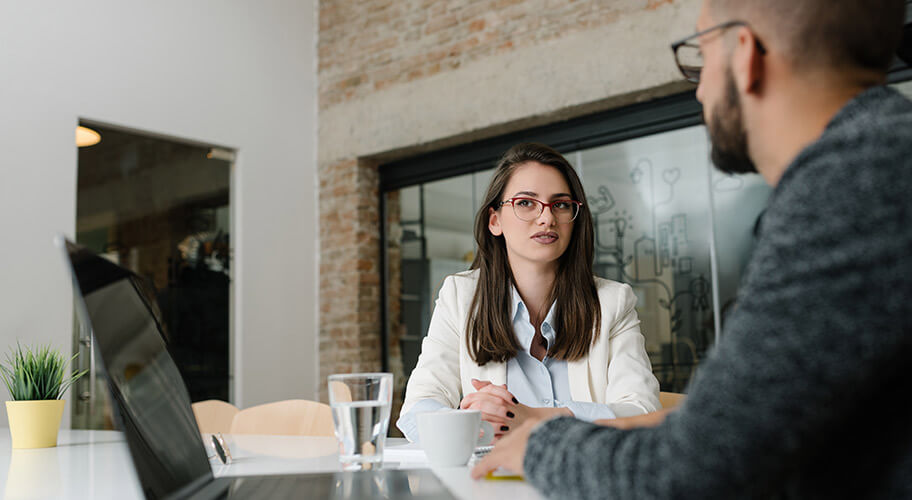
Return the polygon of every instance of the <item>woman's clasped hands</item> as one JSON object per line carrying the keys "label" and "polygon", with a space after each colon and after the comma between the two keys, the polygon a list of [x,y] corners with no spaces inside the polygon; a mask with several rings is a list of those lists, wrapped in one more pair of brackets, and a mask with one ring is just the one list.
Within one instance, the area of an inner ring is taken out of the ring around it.
{"label": "woman's clasped hands", "polygon": [[479,410],[482,415],[482,419],[489,422],[495,429],[495,442],[511,430],[518,427],[528,420],[538,420],[556,417],[561,415],[572,416],[572,412],[565,408],[535,408],[520,403],[505,385],[497,385],[490,382],[472,379],[471,383],[477,392],[467,394],[460,403],[460,409],[469,410]]}

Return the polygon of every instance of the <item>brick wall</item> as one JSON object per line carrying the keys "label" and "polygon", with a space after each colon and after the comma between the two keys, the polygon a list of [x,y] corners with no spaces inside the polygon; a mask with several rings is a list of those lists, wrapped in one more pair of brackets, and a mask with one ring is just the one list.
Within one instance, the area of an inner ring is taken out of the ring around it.
{"label": "brick wall", "polygon": [[326,375],[333,373],[344,373],[379,370],[381,363],[380,330],[380,255],[378,171],[375,164],[357,159],[350,159],[319,167],[320,205],[320,326],[319,337],[320,363],[320,393],[322,401],[327,399]]}
{"label": "brick wall", "polygon": [[[668,49],[672,34],[689,34],[698,15],[700,0],[398,0],[320,0],[319,5],[318,73],[318,137],[320,244],[320,396],[325,400],[328,373],[381,369],[379,177],[376,166],[393,159],[582,115],[683,90]],[[402,382],[397,338],[403,333],[398,321],[397,281],[390,284],[391,369]],[[389,199],[388,227],[398,227],[398,204]],[[398,264],[398,247],[393,241],[389,262],[393,272]]]}
{"label": "brick wall", "polygon": [[529,46],[533,46],[581,31],[596,30],[616,22],[626,13],[637,10],[654,9],[673,0],[600,0],[596,1],[562,0],[392,0],[342,1],[322,0],[319,9],[319,39],[318,46],[319,100],[321,109],[398,84],[457,69],[471,61]]}

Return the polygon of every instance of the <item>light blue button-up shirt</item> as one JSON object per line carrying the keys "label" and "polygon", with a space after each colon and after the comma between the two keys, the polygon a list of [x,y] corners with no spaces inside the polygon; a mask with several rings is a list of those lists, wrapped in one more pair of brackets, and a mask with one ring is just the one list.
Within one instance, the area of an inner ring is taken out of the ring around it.
{"label": "light blue button-up shirt", "polygon": [[[535,329],[531,322],[528,310],[514,286],[512,292],[512,309],[513,329],[522,348],[515,357],[507,361],[507,388],[522,404],[532,407],[565,407],[571,410],[577,418],[588,421],[599,419],[616,418],[615,414],[608,405],[596,403],[573,401],[571,396],[567,363],[563,360],[556,360],[546,356],[540,361],[530,354],[530,349],[535,333]],[[425,399],[416,403],[409,412],[400,416],[397,426],[411,442],[418,442],[417,414],[448,408],[444,404],[432,399]],[[554,304],[550,309],[541,326],[542,336],[546,339],[549,348],[554,344],[557,332],[553,329]]]}

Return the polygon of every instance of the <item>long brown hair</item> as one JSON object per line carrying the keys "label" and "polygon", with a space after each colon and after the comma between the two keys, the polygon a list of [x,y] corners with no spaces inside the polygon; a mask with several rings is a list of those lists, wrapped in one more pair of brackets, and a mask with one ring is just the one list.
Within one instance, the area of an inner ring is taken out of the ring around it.
{"label": "long brown hair", "polygon": [[478,250],[470,269],[479,270],[476,290],[469,310],[466,339],[469,354],[477,364],[484,365],[490,361],[504,362],[512,358],[522,349],[513,330],[511,317],[513,276],[509,263],[503,235],[495,236],[489,231],[489,209],[499,210],[506,186],[514,171],[524,163],[535,162],[553,167],[561,173],[569,185],[572,198],[583,203],[575,220],[570,243],[558,260],[558,269],[547,304],[555,303],[554,327],[558,334],[548,354],[552,358],[570,361],[578,360],[586,356],[599,334],[601,316],[597,291],[593,275],[594,239],[592,218],[579,177],[568,161],[557,151],[543,144],[525,143],[514,146],[505,153],[498,163],[481,207],[476,216],[474,232]]}

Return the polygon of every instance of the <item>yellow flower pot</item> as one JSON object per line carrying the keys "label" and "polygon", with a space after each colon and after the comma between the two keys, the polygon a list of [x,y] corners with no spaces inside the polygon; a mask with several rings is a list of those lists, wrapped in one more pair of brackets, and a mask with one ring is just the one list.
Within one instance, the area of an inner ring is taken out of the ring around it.
{"label": "yellow flower pot", "polygon": [[57,445],[57,438],[65,404],[64,400],[40,400],[36,401],[7,401],[6,404],[13,449],[32,448],[40,448],[53,447]]}

